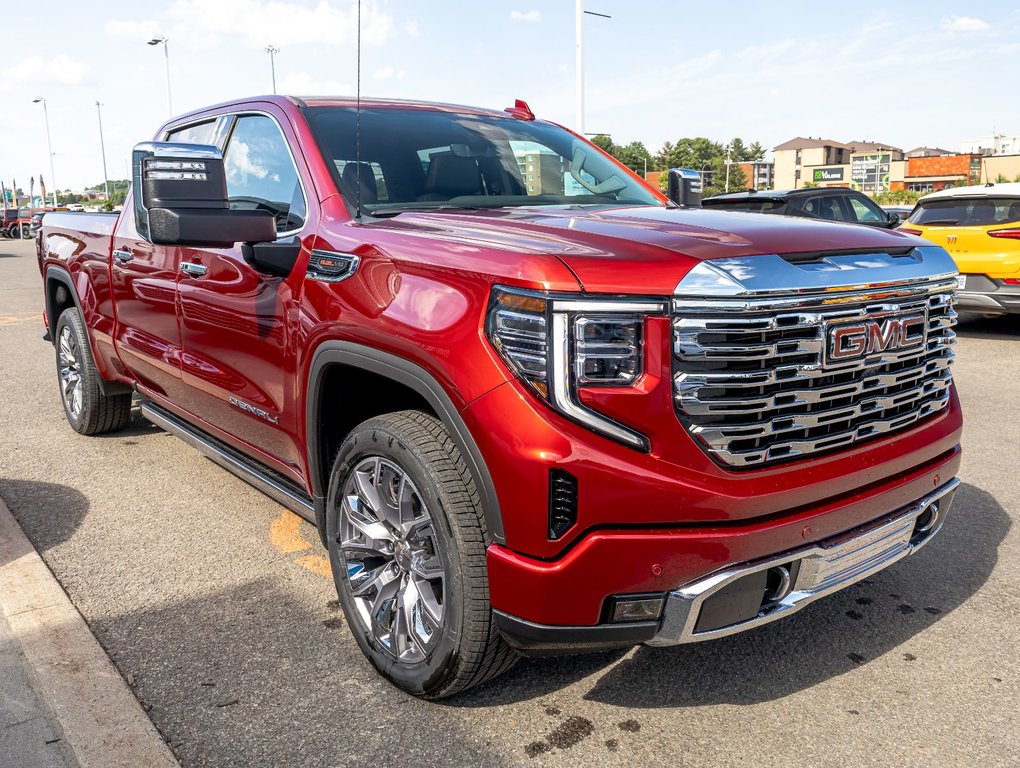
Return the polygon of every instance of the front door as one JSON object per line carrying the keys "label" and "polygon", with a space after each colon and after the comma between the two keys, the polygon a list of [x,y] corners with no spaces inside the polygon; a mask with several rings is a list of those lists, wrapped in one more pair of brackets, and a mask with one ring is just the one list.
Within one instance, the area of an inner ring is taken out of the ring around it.
{"label": "front door", "polygon": [[[245,261],[241,246],[224,249],[180,249],[179,291],[183,380],[187,388],[185,408],[270,467],[300,482],[305,458],[299,436],[303,409],[299,409],[296,332],[298,313],[298,299],[306,258],[302,254],[291,277],[276,277],[260,273]],[[263,113],[238,115],[223,153],[231,208],[266,208],[275,214],[281,240],[297,237],[310,245],[313,228],[308,219],[301,178],[280,123],[273,117]]]}

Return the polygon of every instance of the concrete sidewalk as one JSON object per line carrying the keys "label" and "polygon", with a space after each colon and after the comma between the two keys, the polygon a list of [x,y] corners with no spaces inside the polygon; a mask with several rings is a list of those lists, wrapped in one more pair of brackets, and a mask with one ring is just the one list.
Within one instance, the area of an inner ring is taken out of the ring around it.
{"label": "concrete sidewalk", "polygon": [[0,499],[0,766],[23,768],[78,766],[85,768],[129,767],[178,768],[179,764],[63,590],[23,532],[5,504]]}

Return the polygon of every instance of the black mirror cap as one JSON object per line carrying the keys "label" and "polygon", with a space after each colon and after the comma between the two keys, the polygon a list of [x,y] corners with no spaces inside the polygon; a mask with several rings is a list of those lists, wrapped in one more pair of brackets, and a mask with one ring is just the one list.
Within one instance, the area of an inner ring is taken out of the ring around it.
{"label": "black mirror cap", "polygon": [[901,218],[899,213],[893,212],[887,212],[888,228],[894,228],[901,222]]}
{"label": "black mirror cap", "polygon": [[148,211],[149,239],[155,245],[166,245],[202,247],[231,247],[238,243],[272,242],[277,238],[275,217],[269,211],[196,208],[153,208]]}
{"label": "black mirror cap", "polygon": [[687,208],[694,207],[702,207],[701,201],[703,188],[701,175],[697,170],[674,168],[668,171],[667,197],[679,206]]}

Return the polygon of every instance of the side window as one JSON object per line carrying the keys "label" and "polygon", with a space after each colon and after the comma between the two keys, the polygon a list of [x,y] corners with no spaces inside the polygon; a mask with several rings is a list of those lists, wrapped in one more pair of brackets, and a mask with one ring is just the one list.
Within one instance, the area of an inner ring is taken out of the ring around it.
{"label": "side window", "polygon": [[228,196],[231,209],[268,210],[276,216],[277,232],[282,233],[299,229],[304,223],[307,210],[298,175],[282,132],[273,119],[263,115],[242,115],[238,119],[224,154]]}
{"label": "side window", "polygon": [[858,198],[854,197],[848,200],[856,220],[859,223],[879,223],[884,222],[888,219],[874,204],[870,204]]}
{"label": "side window", "polygon": [[215,143],[215,137],[216,119],[204,122],[190,125],[186,127],[170,131],[167,136],[167,141],[172,142],[211,145]]}

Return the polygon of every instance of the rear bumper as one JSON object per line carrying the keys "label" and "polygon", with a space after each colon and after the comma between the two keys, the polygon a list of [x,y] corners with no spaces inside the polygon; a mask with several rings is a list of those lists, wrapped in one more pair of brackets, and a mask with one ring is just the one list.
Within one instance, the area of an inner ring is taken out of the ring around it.
{"label": "rear bumper", "polygon": [[957,293],[957,309],[963,311],[1000,315],[1007,314],[1020,313],[1020,285],[1005,285],[984,275],[966,274],[966,287]]}
{"label": "rear bumper", "polygon": [[[712,639],[745,631],[790,615],[816,600],[840,590],[878,572],[920,549],[940,532],[960,482],[955,477],[932,492],[868,524],[807,547],[731,566],[666,593],[661,620],[623,623],[603,622],[592,626],[539,624],[496,609],[496,624],[512,646],[528,656],[612,649],[643,643],[656,646],[674,645]],[[786,573],[786,580],[770,580],[779,568]],[[565,602],[573,596],[564,595]]]}

